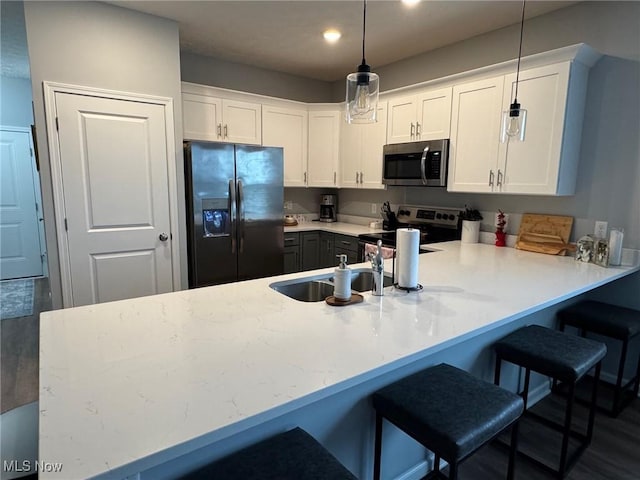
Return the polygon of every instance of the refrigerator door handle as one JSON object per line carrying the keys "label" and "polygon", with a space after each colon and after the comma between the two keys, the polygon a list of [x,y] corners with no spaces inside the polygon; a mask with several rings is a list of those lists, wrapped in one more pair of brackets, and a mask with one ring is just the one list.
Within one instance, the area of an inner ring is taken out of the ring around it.
{"label": "refrigerator door handle", "polygon": [[241,179],[238,179],[237,183],[238,191],[238,199],[239,219],[238,219],[240,231],[239,236],[239,253],[243,253],[244,240],[245,226],[244,224],[245,220],[245,210],[244,201],[243,184]]}
{"label": "refrigerator door handle", "polygon": [[236,232],[237,228],[236,211],[236,199],[234,181],[235,180],[231,179],[228,184],[229,198],[229,209],[231,221],[231,253],[234,254],[236,253]]}

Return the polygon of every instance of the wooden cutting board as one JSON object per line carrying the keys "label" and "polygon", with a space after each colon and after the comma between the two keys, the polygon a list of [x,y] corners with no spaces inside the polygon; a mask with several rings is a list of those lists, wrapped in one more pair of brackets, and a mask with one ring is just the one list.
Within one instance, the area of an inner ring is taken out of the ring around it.
{"label": "wooden cutting board", "polygon": [[523,215],[516,244],[516,248],[523,250],[556,255],[563,255],[568,251],[573,251],[576,246],[569,244],[569,240],[574,217],[568,216],[533,214],[527,213]]}

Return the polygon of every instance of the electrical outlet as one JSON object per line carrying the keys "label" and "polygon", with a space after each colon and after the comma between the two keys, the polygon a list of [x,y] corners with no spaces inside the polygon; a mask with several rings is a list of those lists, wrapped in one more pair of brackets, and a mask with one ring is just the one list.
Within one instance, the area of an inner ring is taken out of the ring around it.
{"label": "electrical outlet", "polygon": [[378,213],[378,208],[376,203],[371,203],[371,213],[373,214]]}
{"label": "electrical outlet", "polygon": [[607,232],[608,222],[604,221],[597,221],[595,222],[594,235],[598,238],[606,238]]}
{"label": "electrical outlet", "polygon": [[292,210],[293,207],[292,202],[293,201],[285,201],[284,204],[284,209],[287,210]]}

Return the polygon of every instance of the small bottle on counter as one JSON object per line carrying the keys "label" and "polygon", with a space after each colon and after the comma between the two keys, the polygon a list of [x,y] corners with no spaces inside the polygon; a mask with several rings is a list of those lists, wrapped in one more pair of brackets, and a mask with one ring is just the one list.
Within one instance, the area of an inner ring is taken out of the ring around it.
{"label": "small bottle on counter", "polygon": [[339,300],[346,301],[351,300],[351,271],[347,264],[347,255],[341,254],[336,256],[340,262],[338,267],[334,271],[334,297]]}

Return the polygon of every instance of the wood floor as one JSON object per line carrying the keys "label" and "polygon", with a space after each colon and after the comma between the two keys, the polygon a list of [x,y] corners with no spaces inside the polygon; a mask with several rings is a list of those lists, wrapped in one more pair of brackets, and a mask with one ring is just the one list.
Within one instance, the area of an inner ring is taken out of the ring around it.
{"label": "wood floor", "polygon": [[[565,478],[569,480],[640,480],[640,399],[635,399],[615,420],[602,413],[597,412],[592,443]],[[492,444],[480,450],[460,466],[459,480],[486,480],[506,478],[507,452],[503,447]],[[525,421],[520,428],[521,443],[523,448],[531,447],[543,454],[543,458],[558,457],[560,449],[560,433]],[[535,412],[557,421],[562,420],[565,404],[564,398],[551,394],[532,408]],[[521,458],[517,458],[515,479],[520,480],[548,480],[554,477],[540,468]],[[577,429],[586,424],[587,408],[576,405],[574,412]]]}

